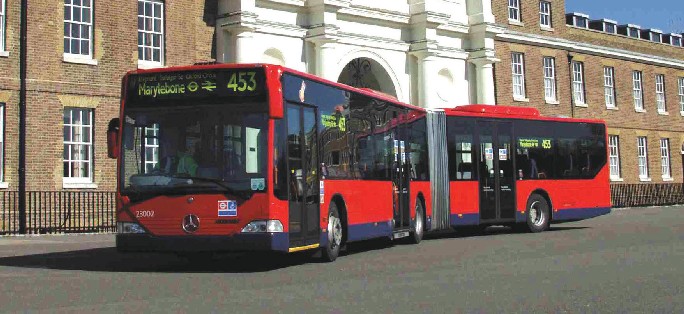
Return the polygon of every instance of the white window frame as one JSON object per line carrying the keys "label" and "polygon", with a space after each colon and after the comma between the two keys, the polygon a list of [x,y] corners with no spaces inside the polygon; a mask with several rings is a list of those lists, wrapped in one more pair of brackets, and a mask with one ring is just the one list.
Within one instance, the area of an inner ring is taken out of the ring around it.
{"label": "white window frame", "polygon": [[552,28],[551,2],[542,0],[540,2],[540,26],[546,28]]}
{"label": "white window frame", "polygon": [[614,68],[612,67],[604,67],[604,92],[606,108],[611,109],[615,109],[616,107],[615,87],[615,83]]}
{"label": "white window frame", "polygon": [[610,176],[611,180],[616,181],[622,180],[621,177],[620,161],[619,142],[619,135],[609,135],[609,154]]}
{"label": "white window frame", "polygon": [[520,22],[521,22],[520,0],[508,0],[508,17],[509,21]]}
{"label": "white window frame", "polygon": [[[93,27],[94,5],[94,0],[85,0],[81,0],[80,5],[75,5],[73,0],[64,0],[64,28],[63,32],[64,50],[64,60],[77,62],[80,60],[93,60]],[[77,54],[72,50],[75,43],[78,43],[80,48]],[[83,53],[83,47],[86,42],[88,49],[87,53]],[[87,20],[84,19],[83,11],[88,11]],[[79,12],[79,19],[75,20],[75,12]],[[87,31],[84,33],[82,28],[87,28]],[[83,3],[87,1],[88,5]]]}
{"label": "white window frame", "polygon": [[662,114],[667,112],[666,102],[665,89],[665,76],[662,74],[655,74],[656,88],[656,99],[657,111]]}
{"label": "white window frame", "polygon": [[[155,123],[150,127],[145,127],[143,132],[144,132],[145,161],[145,174],[150,170],[155,169],[159,164],[160,160],[159,159],[159,124]],[[148,160],[147,156],[152,156],[152,158]]]}
{"label": "white window frame", "polygon": [[[160,0],[138,0],[138,67],[143,68],[151,68],[163,66],[164,62],[165,48],[165,2]],[[154,60],[154,54],[156,50],[159,54],[159,60]],[[155,38],[158,38],[159,43],[155,43]]]}
{"label": "white window frame", "polygon": [[[6,30],[5,32],[6,26],[5,28],[6,22],[6,5],[5,0],[0,0],[0,52],[4,52],[6,51],[5,44],[5,36]],[[1,180],[0,178],[0,182],[2,182]]]}
{"label": "white window frame", "polygon": [[649,180],[648,165],[647,137],[637,137],[637,146],[638,164],[639,176],[640,180],[647,181]]}
{"label": "white window frame", "polygon": [[671,166],[669,142],[669,138],[661,138],[660,142],[661,160],[661,164],[662,178],[665,180],[671,180],[672,178],[671,170]]}
{"label": "white window frame", "polygon": [[525,80],[524,59],[524,54],[517,52],[512,52],[511,55],[512,77],[513,96],[515,100],[526,100]]}
{"label": "white window frame", "polygon": [[[94,158],[93,154],[94,118],[94,110],[89,108],[64,107],[64,126],[65,132],[63,140],[65,150],[63,163],[68,163],[66,169],[69,173],[63,173],[63,182],[66,187],[74,187],[67,184],[88,184],[93,182],[93,165]],[[88,164],[88,168],[84,176],[79,172]],[[87,115],[89,124],[84,122]],[[88,134],[89,140],[85,138],[84,134]],[[88,157],[83,157],[86,153]],[[75,173],[75,169],[79,173]],[[77,166],[77,169],[72,168]]]}
{"label": "white window frame", "polygon": [[682,116],[684,116],[684,77],[679,77],[678,80],[678,93],[680,104],[680,111]]}
{"label": "white window frame", "polygon": [[636,111],[641,112],[645,112],[644,106],[643,95],[643,76],[641,71],[633,71],[633,91],[634,107]]}
{"label": "white window frame", "polygon": [[543,60],[544,84],[544,91],[545,99],[547,103],[553,103],[557,102],[556,83],[556,79],[555,58],[551,57],[544,57]]}
{"label": "white window frame", "polygon": [[573,81],[573,97],[576,105],[586,106],[585,91],[583,76],[583,62],[572,61]]}

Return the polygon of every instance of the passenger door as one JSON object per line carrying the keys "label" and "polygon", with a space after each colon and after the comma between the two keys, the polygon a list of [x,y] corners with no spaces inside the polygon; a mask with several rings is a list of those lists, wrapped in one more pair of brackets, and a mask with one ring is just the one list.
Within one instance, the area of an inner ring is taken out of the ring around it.
{"label": "passenger door", "polygon": [[319,243],[320,239],[319,234],[320,229],[319,174],[317,170],[318,160],[317,131],[316,119],[317,113],[315,108],[291,104],[287,104],[287,135],[288,177],[289,187],[288,191],[289,205],[289,230],[290,248],[299,247]]}
{"label": "passenger door", "polygon": [[515,183],[514,162],[512,152],[512,123],[508,122],[484,121],[478,121],[478,128],[479,154],[478,163],[480,198],[480,222],[514,221],[515,217]]}

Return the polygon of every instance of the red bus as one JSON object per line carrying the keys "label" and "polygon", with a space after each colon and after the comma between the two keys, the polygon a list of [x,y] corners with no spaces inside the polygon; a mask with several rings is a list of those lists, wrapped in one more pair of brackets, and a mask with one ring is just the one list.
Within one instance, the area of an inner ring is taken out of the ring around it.
{"label": "red bus", "polygon": [[123,78],[121,116],[111,121],[108,132],[109,156],[117,159],[117,227],[116,244],[119,251],[154,251],[193,254],[197,252],[248,251],[291,252],[320,249],[325,260],[334,261],[345,243],[382,237],[420,242],[425,232],[467,225],[522,225],[535,232],[548,228],[549,222],[577,220],[610,212],[605,124],[599,121],[539,117],[537,110],[494,106],[467,106],[446,110],[429,110],[401,103],[378,92],[353,88],[279,66],[259,64],[220,64],[131,71]]}

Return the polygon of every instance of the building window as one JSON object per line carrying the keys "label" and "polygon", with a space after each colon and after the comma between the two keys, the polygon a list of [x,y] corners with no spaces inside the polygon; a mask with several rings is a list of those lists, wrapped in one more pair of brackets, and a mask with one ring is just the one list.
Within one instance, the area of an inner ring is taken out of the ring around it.
{"label": "building window", "polygon": [[610,171],[610,175],[611,179],[621,179],[620,167],[619,146],[619,137],[616,135],[609,135],[609,153]]}
{"label": "building window", "polygon": [[544,71],[544,77],[545,101],[557,101],[556,91],[555,64],[555,59],[552,57],[544,57],[543,61]]}
{"label": "building window", "polygon": [[143,63],[151,63],[154,65],[161,65],[163,62],[164,40],[164,19],[163,15],[164,7],[164,3],[159,0],[138,0],[138,59]]}
{"label": "building window", "polygon": [[573,95],[575,103],[583,105],[585,102],[584,84],[583,79],[583,63],[579,62],[574,62],[573,60],[572,64],[573,70]]}
{"label": "building window", "polygon": [[6,17],[5,8],[5,0],[0,0],[0,51],[5,51],[5,15]]}
{"label": "building window", "polygon": [[671,177],[670,157],[669,144],[669,139],[667,138],[662,138],[660,141],[661,160],[662,176],[663,179],[670,179]]}
{"label": "building window", "polygon": [[634,104],[635,110],[640,111],[644,110],[643,98],[642,79],[642,72],[638,71],[633,71],[633,94]]}
{"label": "building window", "polygon": [[0,182],[4,182],[4,143],[5,116],[5,105],[4,103],[0,103]]}
{"label": "building window", "polygon": [[609,108],[616,108],[615,98],[614,67],[604,67],[604,88],[606,107]]}
{"label": "building window", "polygon": [[609,23],[604,23],[604,32],[612,34],[614,34],[616,33],[616,29],[615,24]]}
{"label": "building window", "polygon": [[650,40],[654,42],[661,43],[662,41],[661,34],[654,32],[650,32]]}
{"label": "building window", "polygon": [[518,0],[509,0],[508,8],[509,14],[509,20],[511,20],[519,22],[521,21],[520,8],[520,1]]}
{"label": "building window", "polygon": [[524,63],[524,57],[522,53],[518,53],[514,52],[512,55],[512,63],[513,93],[514,99],[524,99],[526,94],[525,91]]}
{"label": "building window", "polygon": [[675,46],[680,47],[682,46],[682,38],[673,35],[671,38],[671,44]]}
{"label": "building window", "polygon": [[637,137],[638,144],[637,142],[638,153],[638,157],[639,179],[648,179],[648,168],[647,145],[647,137]]}
{"label": "building window", "polygon": [[551,20],[551,3],[547,1],[540,1],[540,25],[544,27],[548,27],[548,28],[552,27]]}
{"label": "building window", "polygon": [[684,115],[684,77],[680,77],[678,80],[678,94],[680,102],[680,110]]}
{"label": "building window", "polygon": [[666,108],[665,85],[665,79],[664,75],[660,74],[657,74],[655,78],[656,80],[656,99],[657,109],[659,113],[664,113],[668,110]]}
{"label": "building window", "polygon": [[64,0],[64,53],[71,55],[92,57],[92,21],[93,13],[91,0]]}
{"label": "building window", "polygon": [[64,150],[63,154],[64,174],[64,183],[92,183],[92,169],[93,159],[92,152],[93,114],[93,110],[84,108],[64,108],[64,125],[63,129],[64,139]]}

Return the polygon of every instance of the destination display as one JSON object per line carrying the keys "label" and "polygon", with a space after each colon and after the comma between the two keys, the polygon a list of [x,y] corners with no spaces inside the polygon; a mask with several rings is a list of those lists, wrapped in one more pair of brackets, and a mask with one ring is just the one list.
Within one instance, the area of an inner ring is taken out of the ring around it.
{"label": "destination display", "polygon": [[129,102],[152,103],[162,100],[169,100],[195,98],[258,96],[265,94],[265,74],[262,68],[242,68],[238,69],[217,69],[154,73],[137,75],[133,75],[129,77],[127,94]]}
{"label": "destination display", "polygon": [[521,148],[534,148],[551,149],[552,147],[552,139],[548,138],[518,138],[518,147]]}

